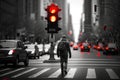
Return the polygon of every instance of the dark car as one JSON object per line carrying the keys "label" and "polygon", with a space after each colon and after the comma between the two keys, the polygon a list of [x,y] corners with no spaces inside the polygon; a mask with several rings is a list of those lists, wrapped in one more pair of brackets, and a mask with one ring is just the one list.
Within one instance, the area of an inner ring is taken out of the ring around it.
{"label": "dark car", "polygon": [[109,55],[113,55],[118,54],[118,50],[116,44],[114,43],[108,43],[108,44],[105,48],[103,52],[103,54]]}
{"label": "dark car", "polygon": [[28,47],[24,46],[23,42],[19,40],[0,40],[0,63],[8,64],[9,63],[13,63],[14,66],[16,66],[20,63],[18,62],[24,62],[24,65],[27,66],[29,65],[28,53],[27,52],[25,49]]}
{"label": "dark car", "polygon": [[98,43],[97,50],[99,51],[103,51],[104,49],[104,47],[102,43]]}
{"label": "dark car", "polygon": [[91,47],[90,47],[89,43],[85,42],[86,43],[82,43],[81,47],[80,45],[81,52],[85,51],[89,52]]}

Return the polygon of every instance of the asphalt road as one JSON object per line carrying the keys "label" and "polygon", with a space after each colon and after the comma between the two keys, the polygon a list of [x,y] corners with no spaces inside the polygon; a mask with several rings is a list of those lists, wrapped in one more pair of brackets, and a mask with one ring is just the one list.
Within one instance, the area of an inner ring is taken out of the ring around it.
{"label": "asphalt road", "polygon": [[13,65],[3,66],[1,64],[0,71],[0,80],[120,80],[120,56],[114,55],[114,56],[109,55],[107,56],[102,54],[102,50],[101,52],[91,49],[91,52],[80,52],[80,50],[74,50],[71,48],[72,53],[72,57],[68,62],[68,74],[63,77],[62,78],[61,73],[59,59],[55,54],[55,58],[57,60],[53,63],[47,62],[44,62],[49,59],[49,56],[47,55],[43,56],[39,59],[30,59],[30,65],[28,67],[24,67],[22,63],[18,64],[20,65],[16,67],[11,66]]}

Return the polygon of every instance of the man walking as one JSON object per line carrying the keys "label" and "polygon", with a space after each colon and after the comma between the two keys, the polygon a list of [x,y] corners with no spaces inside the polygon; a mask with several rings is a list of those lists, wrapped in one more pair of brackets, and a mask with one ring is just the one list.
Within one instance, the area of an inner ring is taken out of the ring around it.
{"label": "man walking", "polygon": [[68,55],[70,59],[71,57],[71,52],[70,48],[69,43],[67,40],[65,35],[63,35],[60,42],[58,43],[57,52],[57,56],[60,57],[61,67],[62,76],[65,76],[63,75],[67,74],[67,69],[68,57]]}

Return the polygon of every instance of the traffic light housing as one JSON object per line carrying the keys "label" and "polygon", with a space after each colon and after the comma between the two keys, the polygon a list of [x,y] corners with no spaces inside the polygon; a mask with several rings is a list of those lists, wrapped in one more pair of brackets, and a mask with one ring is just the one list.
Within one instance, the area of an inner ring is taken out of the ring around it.
{"label": "traffic light housing", "polygon": [[58,33],[59,29],[60,31],[61,29],[58,25],[58,21],[61,19],[58,14],[59,10],[60,12],[61,10],[56,4],[52,3],[51,5],[47,6],[47,8],[45,9],[47,12],[47,17],[45,18],[47,21],[47,28],[44,29],[47,30],[48,33]]}

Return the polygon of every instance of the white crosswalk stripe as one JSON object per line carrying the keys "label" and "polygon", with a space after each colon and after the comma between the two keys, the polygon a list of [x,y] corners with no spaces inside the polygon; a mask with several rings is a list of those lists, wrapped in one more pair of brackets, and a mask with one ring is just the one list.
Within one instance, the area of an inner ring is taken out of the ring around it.
{"label": "white crosswalk stripe", "polygon": [[73,78],[77,69],[75,68],[71,68],[68,73],[65,77],[66,78]]}
{"label": "white crosswalk stripe", "polygon": [[15,78],[27,73],[32,71],[38,68],[33,68],[31,69],[30,69],[21,73],[20,73],[16,75],[12,76],[12,78]]}
{"label": "white crosswalk stripe", "polygon": [[44,69],[35,74],[28,77],[29,78],[34,78],[39,76],[47,71],[51,69],[52,68],[48,68]]}
{"label": "white crosswalk stripe", "polygon": [[[48,74],[48,77],[47,75],[46,78],[59,78],[59,77],[61,74],[61,70],[59,67],[56,71],[54,68],[54,72],[52,74],[48,73],[50,74],[47,73],[47,71],[53,71],[51,69],[53,68],[44,68],[41,70],[35,73],[32,73],[32,71],[39,69],[37,68],[30,68],[26,70],[25,68],[17,68],[19,69],[14,69],[16,70],[5,72],[7,73],[1,73],[0,76],[1,77],[8,75],[12,73],[18,73],[16,74],[11,76],[11,78],[16,78],[21,76],[25,74],[26,75],[27,73],[31,73],[31,75],[30,76],[25,76],[28,78],[36,78],[43,74],[47,74]],[[95,69],[96,70],[95,68],[86,68],[87,70],[86,77],[84,78],[89,79],[97,79],[96,73]],[[108,75],[110,78],[111,79],[120,79],[118,75],[115,73],[113,69],[106,68],[104,71],[106,71]],[[79,75],[75,73],[78,71],[77,68],[70,68],[68,71],[68,72],[64,78],[74,78],[76,74],[77,75]],[[2,71],[13,70],[10,68],[5,68],[7,69],[0,70],[2,72]],[[20,71],[19,72],[19,73],[16,72]],[[105,75],[103,74],[102,74],[103,76]],[[23,71],[24,70],[26,71]]]}
{"label": "white crosswalk stripe", "polygon": [[48,78],[57,78],[61,73],[61,69],[58,69],[58,70],[49,76]]}
{"label": "white crosswalk stripe", "polygon": [[0,72],[6,71],[11,69],[9,68],[5,68],[7,69],[0,70]]}
{"label": "white crosswalk stripe", "polygon": [[7,73],[3,73],[5,74],[0,75],[0,77],[5,76],[12,73],[25,69],[26,68],[20,68],[15,70],[14,70]]}
{"label": "white crosswalk stripe", "polygon": [[112,80],[113,79],[119,79],[119,78],[115,72],[111,69],[106,69],[106,71]]}
{"label": "white crosswalk stripe", "polygon": [[88,69],[86,78],[89,79],[87,78],[91,79],[92,78],[93,79],[94,78],[95,80],[96,76],[95,69]]}

